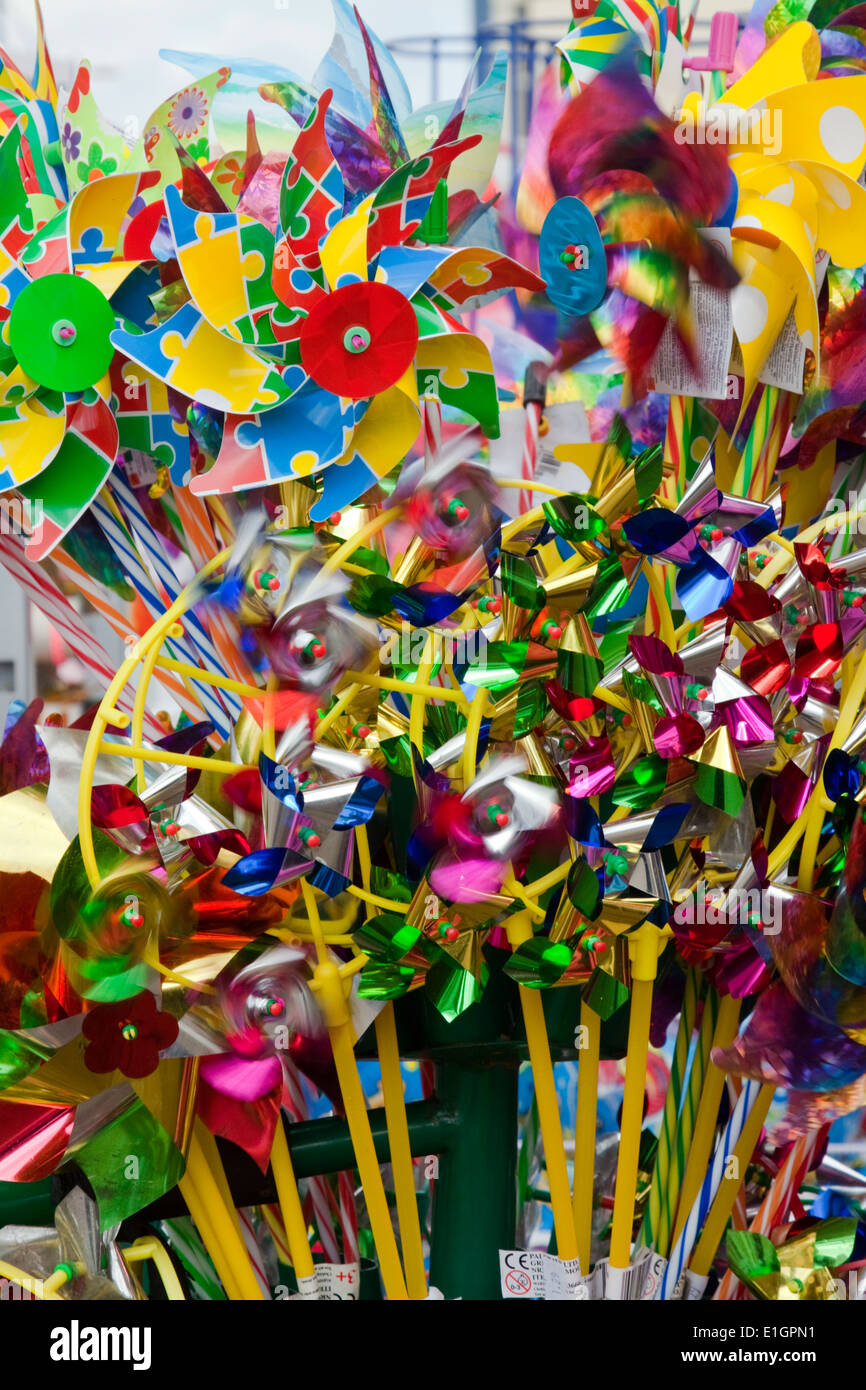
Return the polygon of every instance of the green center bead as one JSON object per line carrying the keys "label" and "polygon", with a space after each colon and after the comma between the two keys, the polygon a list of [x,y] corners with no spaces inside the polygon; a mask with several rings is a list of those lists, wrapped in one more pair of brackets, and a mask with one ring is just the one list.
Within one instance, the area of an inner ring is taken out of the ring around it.
{"label": "green center bead", "polygon": [[354,354],[362,353],[370,346],[371,336],[368,330],[361,326],[357,325],[349,328],[344,335],[343,344],[347,351]]}

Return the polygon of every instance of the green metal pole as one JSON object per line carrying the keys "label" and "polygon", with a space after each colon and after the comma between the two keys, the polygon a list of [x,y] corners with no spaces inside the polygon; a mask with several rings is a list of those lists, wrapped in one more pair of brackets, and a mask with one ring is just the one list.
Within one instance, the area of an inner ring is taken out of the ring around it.
{"label": "green metal pole", "polygon": [[8,1224],[42,1226],[54,1226],[54,1202],[52,1198],[52,1184],[50,1178],[36,1182],[22,1183],[0,1182],[0,1226]]}
{"label": "green metal pole", "polygon": [[[346,1120],[330,1117],[287,1124],[286,1129],[295,1175],[299,1178],[351,1169],[355,1166],[355,1156]],[[458,1127],[457,1120],[437,1098],[409,1103],[406,1108],[412,1154],[416,1157],[437,1154],[450,1143]],[[388,1162],[390,1157],[384,1109],[370,1111],[370,1125],[377,1156],[382,1163]]]}
{"label": "green metal pole", "polygon": [[436,1095],[445,1112],[456,1116],[445,1147],[440,1154],[433,1195],[430,1280],[447,1299],[492,1300],[500,1299],[499,1250],[515,1247],[518,1092],[518,1060],[516,1055],[491,1061],[439,1060],[436,1067]]}

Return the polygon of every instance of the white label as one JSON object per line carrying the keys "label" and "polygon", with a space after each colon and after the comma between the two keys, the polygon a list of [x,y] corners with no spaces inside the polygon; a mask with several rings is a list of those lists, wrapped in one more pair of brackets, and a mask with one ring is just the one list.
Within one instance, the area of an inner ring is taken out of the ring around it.
{"label": "white label", "polygon": [[708,1275],[698,1275],[688,1270],[685,1273],[685,1285],[683,1297],[685,1301],[699,1301],[704,1293],[708,1280]]}
{"label": "white label", "polygon": [[499,1250],[502,1298],[543,1299],[550,1301],[579,1301],[588,1298],[587,1287],[582,1277],[577,1259],[565,1261],[541,1251]]}
{"label": "white label", "polygon": [[316,1266],[314,1275],[301,1277],[297,1279],[299,1292],[292,1298],[307,1300],[315,1299],[341,1301],[357,1301],[359,1297],[360,1268],[358,1263],[343,1264],[323,1263]]}
{"label": "white label", "polygon": [[642,1301],[656,1300],[659,1296],[664,1275],[667,1268],[667,1262],[666,1258],[656,1253],[652,1253],[646,1264],[646,1272],[641,1297]]}
{"label": "white label", "polygon": [[694,324],[694,340],[698,371],[693,370],[674,334],[673,320],[668,320],[652,364],[655,390],[662,393],[701,397],[717,400],[726,399],[728,391],[728,370],[733,339],[733,321],[730,296],[726,291],[714,288],[699,281],[690,285],[690,295]]}
{"label": "white label", "polygon": [[[692,268],[689,275],[690,304],[693,318],[693,338],[698,370],[693,370],[675,336],[673,320],[668,320],[652,364],[655,391],[720,400],[726,399],[729,391],[729,366],[733,344],[733,319],[730,292],[706,285]],[[714,244],[730,261],[732,253],[730,229],[725,227],[700,228],[701,237]]]}
{"label": "white label", "polygon": [[759,376],[759,382],[796,393],[802,393],[806,349],[797,330],[792,307]]}
{"label": "white label", "polygon": [[544,1254],[545,1268],[546,1298],[555,1301],[565,1301],[582,1300],[587,1298],[586,1286],[581,1274],[578,1258],[566,1261]]}
{"label": "white label", "polygon": [[292,1297],[304,1300],[317,1300],[319,1296],[318,1278],[314,1275],[302,1276],[297,1279],[298,1287],[298,1293]]}
{"label": "white label", "polygon": [[606,1275],[605,1299],[623,1301],[635,1301],[642,1298],[646,1279],[646,1273],[652,1254],[648,1247],[642,1247],[635,1252],[634,1258],[627,1268],[619,1268],[608,1265]]}

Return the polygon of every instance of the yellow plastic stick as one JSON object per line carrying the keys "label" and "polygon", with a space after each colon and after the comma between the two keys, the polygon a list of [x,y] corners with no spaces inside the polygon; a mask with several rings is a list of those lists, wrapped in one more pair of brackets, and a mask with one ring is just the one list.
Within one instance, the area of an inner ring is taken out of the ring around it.
{"label": "yellow plastic stick", "polygon": [[800,858],[797,886],[800,891],[811,892],[813,887],[819,842],[826,812],[825,799],[822,793],[822,789],[820,785],[814,788],[811,796]]}
{"label": "yellow plastic stick", "polygon": [[[561,489],[548,485],[542,484],[533,479],[531,486],[531,492],[542,492],[554,496],[567,496],[568,494]],[[525,480],[495,477],[494,481],[499,488],[513,488],[522,490],[528,488]]]}
{"label": "yellow plastic stick", "polygon": [[410,742],[418,751],[421,757],[424,758],[423,737],[424,712],[426,701],[425,689],[427,689],[433,662],[434,645],[432,635],[428,635],[417,673],[418,686],[413,689],[410,705],[410,721],[409,728]]}
{"label": "yellow plastic stick", "polygon": [[474,780],[476,772],[477,748],[481,725],[487,707],[488,695],[486,688],[481,688],[476,693],[470,707],[465,734],[462,769],[464,790]]}
{"label": "yellow plastic stick", "polygon": [[327,1024],[356,1162],[362,1185],[386,1295],[389,1300],[406,1301],[408,1296],[378,1162],[351,1038],[351,1024],[338,968],[332,961],[319,959],[314,975],[319,985],[319,999]]}
{"label": "yellow plastic stick", "polygon": [[529,898],[535,899],[539,897],[550,888],[555,886],[567,877],[572,867],[572,860],[569,859],[559,867],[538,879],[526,884],[524,891]]}
{"label": "yellow plastic stick", "polygon": [[218,1187],[224,1208],[232,1221],[239,1239],[243,1244],[243,1236],[240,1220],[215,1138],[200,1119],[196,1118],[194,1122],[194,1128],[208,1167]]}
{"label": "yellow plastic stick", "polygon": [[[611,1237],[609,1272],[629,1268],[642,1126],[653,987],[657,971],[658,957],[666,937],[672,935],[669,928],[660,929],[650,922],[645,922],[628,936],[628,943],[632,982],[628,1044]],[[616,1296],[614,1283],[609,1285],[612,1296]]]}
{"label": "yellow plastic stick", "polygon": [[[375,1024],[390,1153],[394,1182],[402,1254],[408,1295],[411,1300],[425,1300],[427,1293],[419,1212],[416,1192],[393,1003],[388,1000],[375,1019]],[[362,880],[365,890],[369,888],[372,872],[367,826],[357,826],[356,841]]]}
{"label": "yellow plastic stick", "polygon": [[[696,1116],[691,1145],[680,1191],[671,1247],[675,1245],[684,1226],[707,1169],[713,1147],[719,1106],[725,1082],[725,1074],[710,1061],[708,1066]],[[712,1044],[713,1048],[729,1046],[737,1032],[741,1002],[728,994],[720,999],[715,1031]]]}
{"label": "yellow plastic stick", "polygon": [[314,735],[316,742],[320,740],[328,729],[352,702],[361,689],[360,685],[352,684],[339,696],[334,706],[324,714],[315,727]]}
{"label": "yellow plastic stick", "polygon": [[282,1118],[279,1114],[270,1157],[282,1217],[293,1267],[300,1286],[300,1280],[315,1276],[315,1266],[308,1240],[307,1229]]}
{"label": "yellow plastic stick", "polygon": [[229,774],[247,769],[254,765],[232,762],[227,760],[176,753],[157,748],[148,748],[137,745],[103,743],[97,748],[98,753],[127,757],[133,759],[195,768]]}
{"label": "yellow plastic stick", "polygon": [[407,914],[411,904],[397,902],[365,891],[350,884],[345,890],[348,894],[374,906],[402,914]]}
{"label": "yellow plastic stick", "polygon": [[320,578],[335,572],[349,557],[369,539],[384,528],[388,523],[402,515],[402,508],[394,507],[375,517],[361,527],[338,548],[325,562],[320,571]]}
{"label": "yellow plastic stick", "polygon": [[268,680],[267,689],[264,695],[262,735],[262,747],[264,754],[273,761],[276,755],[275,742],[274,713],[274,701],[277,684],[276,678],[272,673]]}
{"label": "yellow plastic stick", "polygon": [[409,695],[422,695],[428,698],[436,698],[469,706],[469,702],[462,690],[425,684],[420,681],[420,669],[418,682],[350,671],[345,674],[349,677],[377,689],[392,692],[398,692]]}
{"label": "yellow plastic stick", "polygon": [[[524,1021],[544,1151],[559,1259],[570,1260],[578,1255],[566,1158],[542,998],[539,991],[519,985],[519,993]],[[508,916],[505,923],[509,941],[513,949],[533,937],[529,913],[525,910]]]}
{"label": "yellow plastic stick", "polygon": [[578,1085],[575,1130],[573,1205],[575,1229],[581,1272],[584,1276],[588,1275],[590,1268],[597,1115],[598,1076],[601,1024],[600,1017],[585,1003],[581,1002],[580,1025],[586,1032],[582,1040],[586,1045],[581,1047],[578,1066]]}
{"label": "yellow plastic stick", "polygon": [[524,908],[536,922],[543,922],[546,914],[530,896],[511,873],[504,879],[503,888],[516,900],[523,904]]}
{"label": "yellow plastic stick", "polygon": [[[43,1301],[50,1300],[52,1295],[70,1280],[70,1271],[68,1267],[56,1269],[42,1284],[41,1297]],[[75,1261],[74,1270],[79,1274],[85,1272],[85,1266],[81,1263]]]}
{"label": "yellow plastic stick", "polygon": [[610,1268],[627,1269],[630,1263],[632,1233],[642,1127],[653,986],[652,980],[635,979],[632,984],[631,1007],[622,1112],[620,1146],[617,1169],[610,1251]]}
{"label": "yellow plastic stick", "polygon": [[218,673],[206,671],[185,662],[165,656],[157,656],[153,664],[158,668],[167,669],[193,680],[235,693],[242,697],[261,699],[264,693],[262,688],[245,683]]}
{"label": "yellow plastic stick", "polygon": [[234,1225],[226,1207],[216,1181],[208,1166],[201,1144],[194,1129],[187,1159],[187,1170],[199,1196],[206,1207],[212,1228],[230,1266],[242,1300],[247,1301],[262,1301],[264,1296],[255,1277],[246,1248]]}
{"label": "yellow plastic stick", "polygon": [[178,1186],[194,1223],[229,1300],[238,1302],[242,1297],[230,1263],[222,1248],[210,1217],[208,1209],[195,1184],[187,1172],[180,1180]]}
{"label": "yellow plastic stick", "polygon": [[775,1087],[769,1083],[762,1087],[745,1122],[739,1138],[727,1166],[733,1169],[734,1176],[724,1176],[708,1213],[702,1234],[692,1255],[689,1267],[695,1275],[704,1276],[708,1275],[735,1203],[772,1100]]}
{"label": "yellow plastic stick", "polygon": [[417,1198],[414,1182],[409,1134],[393,1005],[389,1000],[376,1018],[375,1024],[391,1160],[393,1173],[401,1243],[408,1295],[411,1300],[423,1300],[428,1296]]}
{"label": "yellow plastic stick", "polygon": [[131,1246],[123,1250],[124,1261],[130,1263],[151,1258],[156,1266],[168,1301],[185,1301],[183,1290],[167,1250],[156,1237],[139,1237]]}
{"label": "yellow plastic stick", "polygon": [[[159,652],[159,646],[155,643],[148,652],[143,662],[134,702],[131,737],[134,745],[139,746],[143,745],[143,729],[147,694],[150,680]],[[143,791],[146,785],[144,761],[140,760],[136,772],[136,785],[139,792]]]}

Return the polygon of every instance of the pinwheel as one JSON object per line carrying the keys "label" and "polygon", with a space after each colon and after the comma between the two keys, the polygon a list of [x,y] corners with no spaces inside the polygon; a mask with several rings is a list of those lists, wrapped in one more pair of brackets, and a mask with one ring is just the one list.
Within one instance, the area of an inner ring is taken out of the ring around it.
{"label": "pinwheel", "polygon": [[[190,208],[172,187],[166,192],[166,207],[181,270],[191,299],[151,333],[116,332],[115,345],[170,385],[229,413],[216,466],[190,483],[193,491],[202,494],[248,488],[293,477],[307,477],[326,470],[325,490],[311,513],[320,520],[353,500],[398,463],[415,440],[419,423],[418,386],[473,415],[488,433],[497,430],[497,404],[489,354],[478,338],[462,331],[450,313],[480,293],[498,292],[513,285],[537,289],[538,279],[502,255],[474,248],[446,249],[405,245],[419,229],[437,185],[457,156],[477,143],[477,137],[441,144],[397,170],[362,207],[342,220],[342,179],[324,140],[324,119],[331,93],[320,99],[286,166],[279,237],[236,213],[203,213]],[[231,365],[240,353],[263,364],[264,378],[248,369],[238,377]],[[194,388],[187,374],[195,361],[201,384]],[[285,363],[265,369],[264,350]]]}
{"label": "pinwheel", "polygon": [[[863,230],[864,191],[857,182],[866,154],[862,136],[866,102],[859,76],[818,76],[821,46],[814,26],[804,21],[789,26],[740,79],[728,88],[718,106],[702,109],[696,97],[686,99],[685,110],[697,121],[711,122],[716,112],[726,121],[728,155],[738,189],[736,212],[731,225],[733,261],[741,280],[732,297],[733,327],[742,357],[744,379],[740,407],[741,420],[780,333],[789,346],[799,344],[816,355],[816,371],[821,371],[817,297],[824,260],[816,264],[816,250],[824,249],[836,267],[860,267],[866,253]],[[822,405],[832,407],[813,391],[794,429],[801,435]],[[786,383],[789,390],[802,390],[802,349],[792,359],[801,366]],[[830,364],[828,382],[834,382],[837,370]],[[811,458],[821,442],[817,434]]]}
{"label": "pinwheel", "polygon": [[637,4],[619,3],[615,0],[600,0],[595,4],[586,6],[587,14],[579,17],[577,13],[567,35],[555,45],[563,58],[569,85],[573,91],[578,91],[593,81],[615,55],[632,46],[640,48],[637,59],[639,71],[648,78],[657,76],[664,54],[668,32],[667,18],[662,9],[650,0],[643,0]]}
{"label": "pinwheel", "polygon": [[617,354],[640,388],[669,319],[688,358],[693,356],[689,271],[716,289],[731,289],[738,274],[716,245],[699,234],[698,227],[714,224],[730,199],[730,177],[723,152],[715,147],[698,162],[692,148],[676,143],[674,125],[652,102],[629,56],[608,64],[592,85],[572,100],[561,114],[550,137],[549,166],[552,187],[558,198],[546,216],[539,241],[539,264],[551,301],[568,318],[562,324],[559,360],[568,366],[603,346]]}
{"label": "pinwheel", "polygon": [[778,518],[773,508],[761,503],[725,495],[715,485],[714,455],[712,450],[695,474],[673,513],[662,507],[650,506],[623,522],[623,535],[639,553],[663,557],[677,566],[677,595],[689,618],[703,618],[720,608],[732,595],[736,570],[743,550],[754,546],[777,529]]}
{"label": "pinwheel", "polygon": [[831,1120],[862,1104],[866,1077],[866,1048],[863,1044],[866,1013],[866,968],[862,944],[862,890],[864,844],[866,835],[861,817],[857,815],[848,831],[839,826],[847,844],[843,884],[829,917],[821,900],[813,894],[772,888],[770,892],[780,897],[781,930],[758,941],[752,928],[748,928],[763,956],[776,968],[779,976],[761,996],[743,1034],[714,1058],[719,1066],[765,1080],[773,1077],[792,1091],[787,1120],[789,1133],[802,1132],[817,1123]]}
{"label": "pinwheel", "polygon": [[[188,853],[182,876],[174,863],[171,899],[154,874],[154,852],[134,856],[97,828],[95,845],[104,879],[95,895],[81,876],[77,841],[62,856],[47,903],[39,878],[6,876],[19,908],[14,933],[4,932],[0,941],[4,977],[11,971],[16,986],[4,993],[0,1117],[0,1172],[5,1177],[24,1176],[17,1140],[28,1134],[26,1170],[33,1181],[73,1158],[94,1182],[102,1210],[118,1221],[171,1187],[183,1173],[184,1160],[176,1127],[178,1107],[189,1104],[189,1058],[225,1053],[229,1059],[243,1055],[236,1013],[221,1021],[214,1034],[210,1001],[216,980],[233,981],[244,967],[248,995],[254,959],[262,958],[268,983],[300,958],[262,934],[284,918],[297,890],[257,898],[241,897],[220,882],[224,870],[202,869]],[[243,1107],[250,1080],[220,1101],[203,1088],[198,1109],[219,1133],[227,1133],[266,1163],[261,1124],[271,1138],[279,1108],[279,1091],[252,1126]],[[141,1171],[112,1196],[115,1179],[108,1156],[118,1142],[140,1156]],[[43,931],[37,936],[33,919],[42,896]],[[235,998],[228,985],[219,984],[217,999]],[[294,1046],[292,1059],[303,1068],[306,1054]],[[280,1022],[272,1008],[267,1018],[273,1026]],[[287,1025],[298,1016],[286,1006]]]}
{"label": "pinwheel", "polygon": [[[16,164],[21,138],[16,126],[6,135],[0,150],[7,199],[0,240],[3,332],[2,435],[3,461],[0,489],[17,489],[31,510],[30,558],[46,556],[82,514],[109,475],[117,453],[119,434],[111,403],[109,371],[115,355],[110,336],[117,320],[110,298],[135,268],[135,262],[121,260],[118,249],[128,215],[143,189],[156,182],[156,174],[123,174],[85,187],[51,219],[36,229]],[[30,234],[24,241],[20,231],[29,225]]]}
{"label": "pinwheel", "polygon": [[241,857],[223,877],[227,889],[255,897],[282,883],[289,883],[306,874],[310,882],[333,898],[349,884],[354,846],[354,828],[369,821],[385,789],[385,778],[360,755],[312,746],[301,725],[290,727],[278,752],[285,762],[276,762],[260,754],[261,802],[265,847]]}
{"label": "pinwheel", "polygon": [[805,1219],[770,1238],[760,1232],[729,1230],[726,1239],[726,1252],[730,1268],[756,1298],[762,1301],[807,1301],[836,1299],[838,1279],[834,1279],[833,1271],[853,1257],[858,1231],[856,1217],[817,1221]]}

